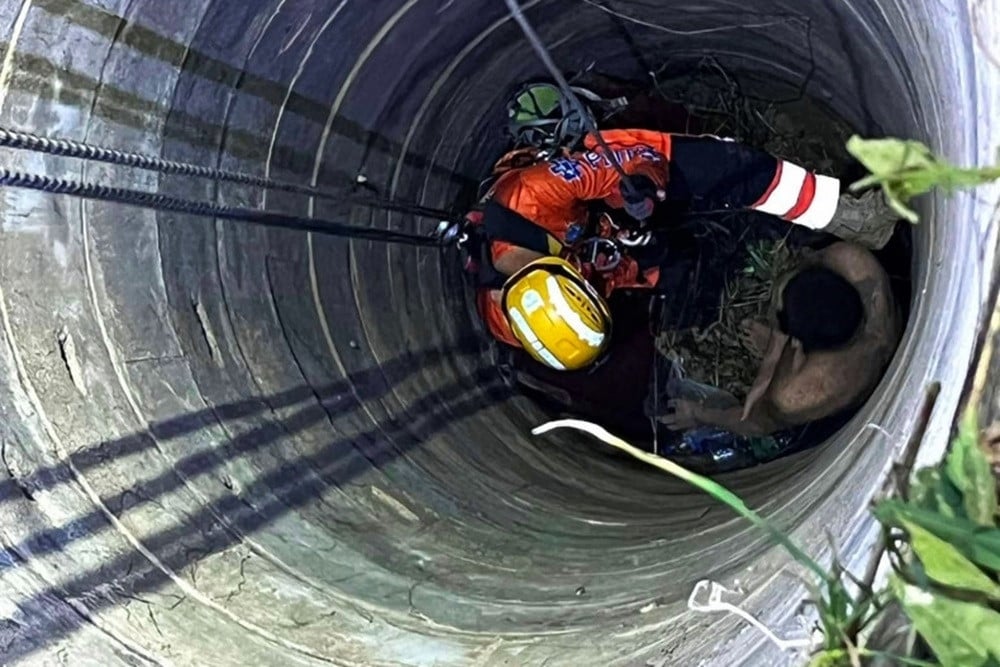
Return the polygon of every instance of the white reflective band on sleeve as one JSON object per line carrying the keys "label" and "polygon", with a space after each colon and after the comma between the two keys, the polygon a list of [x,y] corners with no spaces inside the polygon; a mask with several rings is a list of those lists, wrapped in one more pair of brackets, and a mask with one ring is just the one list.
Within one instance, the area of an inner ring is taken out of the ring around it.
{"label": "white reflective band on sleeve", "polygon": [[834,177],[816,175],[816,190],[812,203],[804,213],[790,222],[817,230],[827,227],[835,216],[838,207],[840,194],[840,181]]}
{"label": "white reflective band on sleeve", "polygon": [[555,277],[549,276],[547,280],[549,299],[558,314],[570,327],[581,340],[592,347],[600,348],[605,339],[605,334],[592,329],[585,324],[579,314],[571,309],[564,296]]}
{"label": "white reflective band on sleeve", "polygon": [[512,307],[508,309],[509,316],[513,319],[517,328],[542,360],[553,369],[560,370],[565,370],[565,366],[558,361],[544,346],[538,339],[537,335],[531,328],[522,314],[516,307]]}
{"label": "white reflective band on sleeve", "polygon": [[781,168],[778,184],[764,202],[754,207],[758,211],[781,217],[787,215],[797,205],[807,174],[805,169],[793,163],[784,160],[780,162]]}

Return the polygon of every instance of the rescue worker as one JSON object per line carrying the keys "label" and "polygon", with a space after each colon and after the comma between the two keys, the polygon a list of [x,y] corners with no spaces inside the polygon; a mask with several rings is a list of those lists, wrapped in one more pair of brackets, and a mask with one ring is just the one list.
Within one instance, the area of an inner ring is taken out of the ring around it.
{"label": "rescue worker", "polygon": [[[836,213],[841,186],[836,178],[814,174],[793,163],[727,140],[709,136],[688,136],[641,130],[603,131],[603,139],[626,174],[631,187],[624,186],[618,172],[593,135],[584,137],[584,150],[504,172],[489,191],[480,219],[488,244],[480,260],[502,279],[481,285],[477,294],[477,307],[492,337],[510,347],[521,347],[538,362],[557,370],[580,370],[598,361],[610,340],[611,320],[604,298],[616,289],[650,287],[669,289],[670,285],[658,285],[658,267],[645,268],[629,257],[600,279],[599,291],[590,284],[590,268],[573,255],[574,244],[587,237],[588,203],[597,201],[614,210],[624,210],[637,227],[652,216],[659,201],[694,212],[752,210],[777,216],[791,223],[824,230]],[[635,235],[605,224],[602,234],[624,240]]]}
{"label": "rescue worker", "polygon": [[810,423],[860,406],[874,390],[894,352],[901,335],[901,317],[893,296],[889,277],[872,253],[857,244],[840,242],[814,254],[808,254],[801,266],[774,287],[768,323],[745,322],[745,335],[750,347],[763,356],[756,378],[743,404],[721,390],[709,392],[701,400],[675,399],[668,404],[669,412],[659,420],[674,431],[713,426],[743,436],[765,435]]}

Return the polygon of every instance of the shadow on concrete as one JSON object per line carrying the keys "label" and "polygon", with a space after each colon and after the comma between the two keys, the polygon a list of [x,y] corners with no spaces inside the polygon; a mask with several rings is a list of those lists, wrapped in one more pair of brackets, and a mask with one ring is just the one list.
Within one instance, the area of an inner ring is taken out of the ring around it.
{"label": "shadow on concrete", "polygon": [[[19,51],[14,56],[15,68],[11,88],[29,93],[34,99],[78,106],[81,110],[90,109],[98,116],[113,123],[140,130],[149,130],[150,118],[167,118],[162,131],[164,139],[179,141],[195,147],[218,146],[221,137],[226,136],[225,152],[240,160],[261,161],[271,140],[269,134],[222,126],[158,101],[150,100],[84,73],[70,70],[45,57]],[[220,86],[233,96],[257,99],[276,108],[287,102],[286,110],[321,128],[328,122],[330,103],[294,91],[288,92],[288,84],[257,75],[201,52],[99,7],[74,0],[36,0],[35,6],[106,38],[118,48],[128,48],[148,58],[181,68],[184,75]],[[478,181],[460,174],[412,151],[403,154],[403,144],[339,113],[331,124],[332,136],[349,140],[412,168],[424,169],[461,187],[474,187]],[[309,173],[315,160],[315,152],[301,150],[289,145],[277,145],[272,163],[292,173]],[[324,161],[318,182],[350,186],[355,183],[356,175]]]}
{"label": "shadow on concrete", "polygon": [[[143,539],[143,546],[160,561],[156,565],[137,549],[15,604],[30,623],[19,626],[0,649],[4,662],[14,662],[55,643],[90,621],[78,608],[84,603],[89,613],[111,607],[168,583],[175,574],[211,555],[225,551],[283,515],[314,502],[326,489],[343,486],[369,470],[376,470],[418,446],[453,422],[473,415],[511,395],[493,368],[483,368],[466,378],[436,390],[410,405],[404,414],[347,437],[335,439],[313,453],[300,456],[263,473],[240,489],[205,505],[182,524]],[[315,402],[317,390],[306,385],[263,398],[221,405],[150,425],[149,430],[87,448],[73,455],[73,465],[82,472],[95,469],[112,457],[126,456],[155,446],[155,439],[177,438],[225,421],[311,401],[284,419],[276,419],[232,439],[220,450],[225,456],[238,457],[256,452],[323,420],[361,409],[350,387],[382,387],[361,396],[372,400],[391,391],[390,383],[362,381],[376,376],[397,382],[445,352],[438,352],[364,371],[320,390],[321,404]],[[217,450],[196,453],[174,461],[172,469],[102,501],[108,510],[117,517],[186,485],[188,479],[209,473],[222,463]],[[69,523],[36,533],[24,541],[0,551],[0,574],[5,568],[30,566],[31,560],[63,549],[73,542],[113,528],[103,510],[95,510]],[[60,464],[16,481],[6,480],[0,487],[0,501],[4,502],[70,481],[75,477],[71,465]]]}

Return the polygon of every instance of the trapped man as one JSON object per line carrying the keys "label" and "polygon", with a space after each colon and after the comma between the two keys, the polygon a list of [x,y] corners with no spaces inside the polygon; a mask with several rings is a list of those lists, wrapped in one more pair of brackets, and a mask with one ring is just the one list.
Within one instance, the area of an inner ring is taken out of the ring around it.
{"label": "trapped man", "polygon": [[707,392],[703,398],[677,398],[668,403],[668,413],[659,420],[675,431],[711,426],[744,436],[765,435],[809,423],[861,405],[874,390],[894,352],[901,335],[901,317],[891,289],[889,277],[872,253],[858,245],[840,242],[816,253],[807,255],[798,269],[774,286],[769,323],[745,322],[745,335],[750,346],[763,356],[753,385],[742,405],[735,397],[720,391]]}

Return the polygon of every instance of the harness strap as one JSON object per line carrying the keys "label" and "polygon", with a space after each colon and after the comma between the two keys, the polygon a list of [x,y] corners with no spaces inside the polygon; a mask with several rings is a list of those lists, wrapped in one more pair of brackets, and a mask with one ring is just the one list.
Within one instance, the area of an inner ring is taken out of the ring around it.
{"label": "harness strap", "polygon": [[537,252],[548,255],[559,255],[564,247],[562,243],[543,228],[516,212],[491,200],[485,203],[483,210],[484,215],[483,223],[488,241],[502,241]]}
{"label": "harness strap", "polygon": [[466,254],[465,269],[473,278],[474,286],[480,288],[501,289],[508,277],[497,271],[492,262],[491,242],[502,241],[547,255],[560,255],[565,247],[555,236],[516,212],[491,200],[483,204],[480,210],[468,215],[462,247]]}

